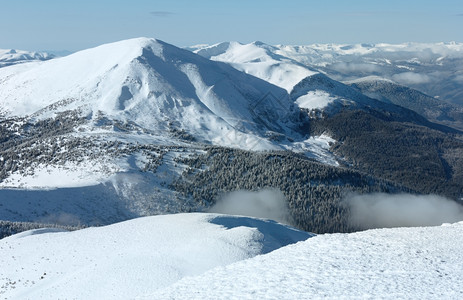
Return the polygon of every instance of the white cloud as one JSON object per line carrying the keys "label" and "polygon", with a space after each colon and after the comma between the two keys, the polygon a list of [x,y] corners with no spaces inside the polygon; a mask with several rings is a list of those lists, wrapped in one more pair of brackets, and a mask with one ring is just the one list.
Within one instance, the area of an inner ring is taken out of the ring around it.
{"label": "white cloud", "polygon": [[463,74],[455,76],[454,81],[456,81],[460,83],[463,83]]}
{"label": "white cloud", "polygon": [[381,69],[378,65],[365,63],[354,63],[340,62],[332,65],[329,67],[339,72],[347,73],[350,72],[355,72],[370,73],[377,72],[381,71]]}
{"label": "white cloud", "polygon": [[150,14],[155,17],[168,17],[174,15],[174,13],[169,11],[151,11]]}

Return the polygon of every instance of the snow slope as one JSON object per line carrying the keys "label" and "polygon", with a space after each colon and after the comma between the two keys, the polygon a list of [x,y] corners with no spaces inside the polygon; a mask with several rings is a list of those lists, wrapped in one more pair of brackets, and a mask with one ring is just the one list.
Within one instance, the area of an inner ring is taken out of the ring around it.
{"label": "snow slope", "polygon": [[99,228],[89,228],[73,232],[60,232],[56,230],[39,229],[26,232],[0,240],[0,297],[10,299],[133,299],[141,295],[148,294],[172,284],[180,279],[200,274],[210,269],[253,257],[308,238],[313,235],[270,221],[240,217],[210,214],[180,214],[142,218]]}
{"label": "snow slope", "polygon": [[278,48],[259,42],[255,42],[247,44],[243,44],[236,42],[225,42],[210,46],[199,46],[189,48],[196,53],[207,58],[218,61],[222,61],[228,63],[237,69],[262,79],[285,89],[290,93],[294,86],[305,77],[318,73],[318,72],[305,65],[301,64],[294,60],[277,54]]}
{"label": "snow slope", "polygon": [[266,255],[260,256],[223,267],[218,267],[199,276],[183,279],[158,293],[148,294],[143,299],[180,299],[186,297],[190,299],[319,299],[323,298],[340,299],[461,299],[463,295],[463,286],[460,279],[463,274],[463,221],[452,225],[448,224],[438,227],[380,229],[350,234],[333,234],[319,235],[304,242],[282,248]]}

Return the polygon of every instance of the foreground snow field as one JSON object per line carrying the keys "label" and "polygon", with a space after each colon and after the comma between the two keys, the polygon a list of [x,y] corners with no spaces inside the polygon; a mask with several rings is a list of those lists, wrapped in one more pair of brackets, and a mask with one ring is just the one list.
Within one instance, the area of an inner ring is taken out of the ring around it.
{"label": "foreground snow field", "polygon": [[463,299],[463,286],[461,279],[463,272],[463,222],[455,224],[435,227],[380,229],[350,234],[332,234],[320,235],[303,242],[279,249],[271,253],[227,266],[214,269],[198,277],[186,278],[155,295],[151,295],[145,298],[170,299],[179,299],[187,295],[189,299],[293,299],[342,298],[353,299],[366,298],[407,299]]}
{"label": "foreground snow field", "polygon": [[243,217],[194,213],[140,218],[100,228],[90,228],[74,232],[59,232],[55,229],[42,229],[29,231],[0,240],[0,299],[129,299],[152,293],[159,289],[169,286],[183,277],[198,275],[210,269],[272,251],[285,245],[309,238],[314,235],[273,222]]}
{"label": "foreground snow field", "polygon": [[0,240],[0,299],[252,299],[309,299],[326,297],[335,298],[410,298],[461,299],[463,295],[461,279],[463,272],[463,222],[435,227],[380,229],[350,234],[333,234],[319,235],[308,239],[311,235],[271,221],[223,215],[194,213],[141,218],[100,228],[90,228],[74,232],[57,232],[50,230],[34,230]]}

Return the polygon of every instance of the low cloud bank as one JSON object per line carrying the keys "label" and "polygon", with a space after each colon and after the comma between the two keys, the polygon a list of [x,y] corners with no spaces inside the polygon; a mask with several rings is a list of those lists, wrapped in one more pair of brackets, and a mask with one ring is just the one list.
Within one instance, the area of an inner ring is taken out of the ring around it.
{"label": "low cloud bank", "polygon": [[420,74],[412,72],[405,72],[397,74],[396,74],[392,76],[393,80],[402,84],[420,84],[427,83],[431,81],[431,77],[425,74]]}
{"label": "low cloud bank", "polygon": [[270,219],[285,224],[289,224],[290,216],[284,195],[279,189],[264,189],[256,192],[248,191],[238,191],[232,192],[219,199],[215,205],[210,208],[209,212],[236,215],[248,216],[252,217]]}
{"label": "low cloud bank", "polygon": [[381,68],[377,65],[368,63],[358,63],[338,62],[340,63],[335,63],[330,66],[333,69],[337,71],[347,73],[354,72],[369,73],[380,72]]}
{"label": "low cloud bank", "polygon": [[80,226],[81,223],[79,219],[76,215],[71,214],[62,212],[62,213],[48,215],[43,217],[39,218],[36,222],[44,224],[54,224],[64,226]]}
{"label": "low cloud bank", "polygon": [[351,224],[362,229],[393,227],[403,227],[440,225],[443,223],[451,223],[463,220],[463,206],[454,201],[435,195],[424,195],[398,194],[393,195],[381,193],[363,195],[353,194],[346,197],[345,201],[350,209],[350,214],[349,219]]}

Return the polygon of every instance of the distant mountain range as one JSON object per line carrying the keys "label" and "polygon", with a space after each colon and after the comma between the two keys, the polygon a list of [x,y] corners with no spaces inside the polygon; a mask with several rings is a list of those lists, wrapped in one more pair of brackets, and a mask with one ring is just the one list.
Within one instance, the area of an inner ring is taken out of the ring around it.
{"label": "distant mountain range", "polygon": [[277,46],[279,49],[278,54],[291,58],[299,62],[313,66],[325,73],[333,79],[341,81],[355,80],[363,77],[378,76],[418,90],[428,95],[457,104],[463,105],[462,91],[463,67],[463,43],[449,42],[451,43],[441,43],[365,44],[348,45],[342,44],[318,44],[306,46]]}
{"label": "distant mountain range", "polygon": [[[338,81],[341,72],[328,72],[336,63],[335,57],[356,57],[363,60],[401,47],[384,45],[320,48],[312,54],[307,47],[270,46],[260,42],[245,45],[233,42],[182,49],[155,39],[139,38],[104,45],[46,61],[26,63],[0,68],[0,194],[1,200],[0,221],[59,223],[66,225],[107,224],[139,216],[177,212],[206,210],[225,193],[242,189],[257,190],[270,187],[282,190],[291,213],[292,224],[306,230],[317,232],[353,231],[357,229],[348,223],[349,214],[341,199],[349,192],[404,192],[443,195],[458,201],[463,196],[463,161],[462,108],[383,78],[357,78],[353,81]],[[449,50],[448,57],[458,60],[452,49],[461,45],[434,45],[440,51]],[[440,63],[446,65],[446,57],[437,61],[429,60],[423,72]],[[328,65],[321,62],[330,50],[333,58]],[[407,51],[400,50],[397,57],[403,58]],[[415,52],[426,46],[415,45]]]}
{"label": "distant mountain range", "polygon": [[8,50],[4,49],[0,49],[0,68],[7,66],[26,62],[37,61],[42,61],[51,59],[55,57],[55,55],[45,52],[35,52],[19,50],[9,49]]}

